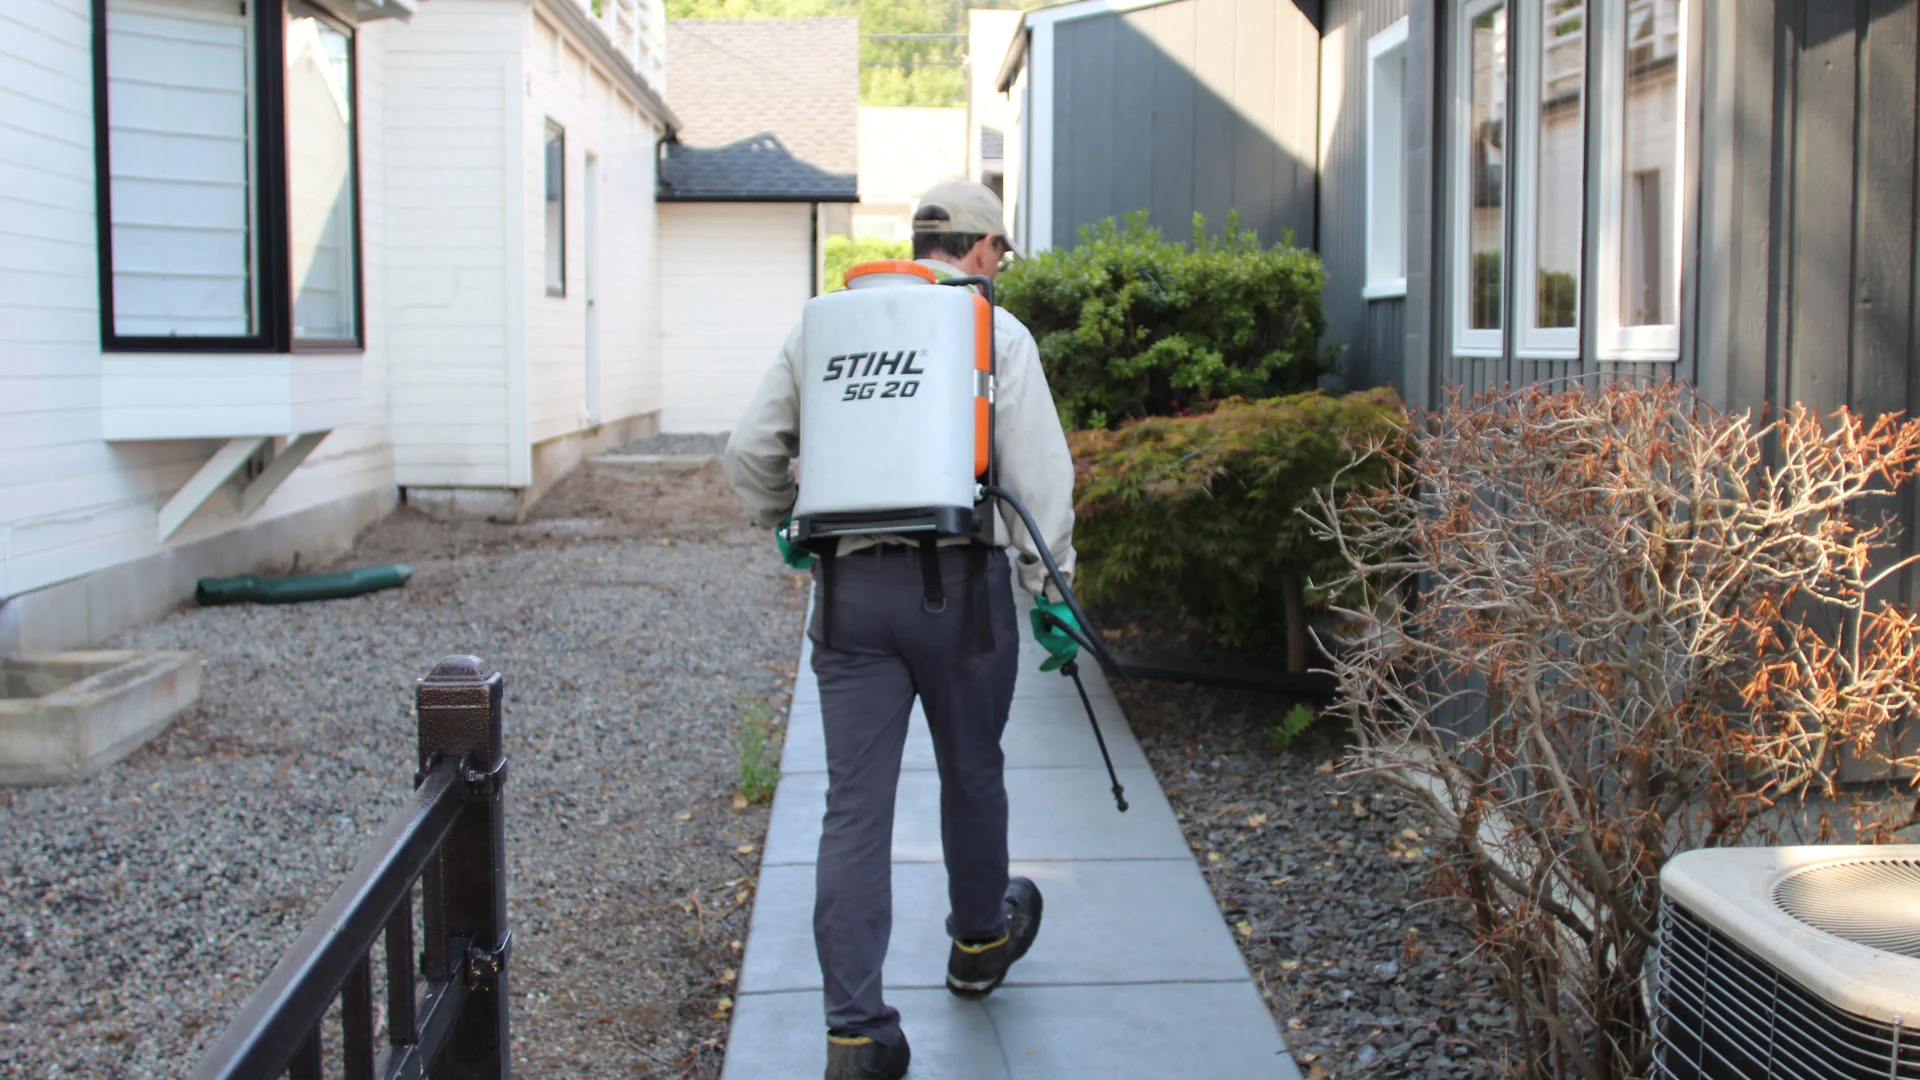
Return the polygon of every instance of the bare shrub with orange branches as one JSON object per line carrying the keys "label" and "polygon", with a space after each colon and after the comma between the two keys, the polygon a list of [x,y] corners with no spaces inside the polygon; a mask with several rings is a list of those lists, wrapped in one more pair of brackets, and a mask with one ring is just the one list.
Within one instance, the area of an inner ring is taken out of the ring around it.
{"label": "bare shrub with orange branches", "polygon": [[1911,608],[1887,601],[1906,563],[1893,560],[1898,530],[1882,512],[1920,467],[1920,422],[1793,409],[1770,421],[1706,409],[1681,385],[1538,387],[1462,400],[1416,422],[1393,484],[1318,504],[1315,527],[1340,550],[1349,574],[1326,590],[1347,599],[1333,656],[1355,737],[1350,766],[1394,778],[1425,801],[1450,834],[1436,881],[1464,900],[1517,1008],[1526,1076],[1593,1079],[1646,1076],[1652,1043],[1641,988],[1656,925],[1659,868],[1686,848],[1831,838],[1885,839],[1920,821],[1909,787],[1842,784],[1842,775],[1910,776],[1917,762],[1895,737],[1920,687],[1920,627]]}

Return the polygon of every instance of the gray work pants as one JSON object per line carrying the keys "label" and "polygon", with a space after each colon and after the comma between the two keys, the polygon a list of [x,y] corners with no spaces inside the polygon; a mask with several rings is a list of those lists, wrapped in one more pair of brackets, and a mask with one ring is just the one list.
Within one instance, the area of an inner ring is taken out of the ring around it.
{"label": "gray work pants", "polygon": [[[1006,931],[1002,900],[1008,879],[1007,806],[1000,741],[1012,699],[1019,645],[1006,555],[997,549],[988,555],[984,597],[968,582],[966,548],[944,548],[938,554],[947,606],[937,614],[927,611],[919,550],[889,546],[838,557],[833,570],[831,644],[823,644],[824,594],[816,597],[810,635],[815,643],[812,665],[819,682],[830,781],[817,866],[814,928],[829,1028],[894,1042],[899,1036],[899,1014],[883,1001],[882,970],[892,928],[891,849],[896,792],[911,707],[917,695],[928,717],[941,783],[942,836],[950,905],[947,930],[956,939],[993,939]],[[989,651],[972,617],[981,603],[993,632]]]}

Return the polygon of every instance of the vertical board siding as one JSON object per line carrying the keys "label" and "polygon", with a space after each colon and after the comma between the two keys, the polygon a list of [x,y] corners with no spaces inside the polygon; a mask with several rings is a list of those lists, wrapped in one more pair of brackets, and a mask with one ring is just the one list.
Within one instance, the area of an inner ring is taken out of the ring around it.
{"label": "vertical board siding", "polygon": [[800,315],[809,294],[810,216],[807,204],[667,203],[659,207],[661,259],[668,272],[663,277],[665,390],[662,430],[673,432],[725,432],[735,425]]}
{"label": "vertical board siding", "polygon": [[1385,386],[1397,386],[1406,331],[1405,326],[1406,303],[1399,299],[1383,299],[1366,303],[1364,331],[1349,357],[1345,383],[1350,390]]}
{"label": "vertical board siding", "polygon": [[1725,193],[1708,189],[1702,219],[1724,218],[1727,237],[1703,237],[1703,251],[1723,245],[1729,258],[1704,260],[1694,271],[1727,295],[1725,406],[1743,408],[1804,402],[1826,412],[1845,404],[1869,414],[1913,409],[1917,388],[1914,383],[1916,289],[1915,234],[1920,175],[1916,171],[1917,89],[1915,0],[1776,0],[1771,4],[1739,3],[1713,9],[1718,20],[1707,65],[1726,68],[1733,95],[1724,140],[1736,162]]}
{"label": "vertical board siding", "polygon": [[1197,40],[1197,4],[1173,3],[1145,9],[1135,15],[1146,43],[1137,58],[1147,75],[1141,81],[1150,84],[1153,103],[1147,137],[1156,148],[1145,172],[1151,184],[1145,206],[1151,207],[1152,216],[1167,228],[1178,230],[1185,222],[1170,219],[1174,207],[1195,206],[1198,127],[1193,122],[1195,103],[1201,91],[1190,72],[1175,64],[1153,62],[1156,57],[1193,55]]}
{"label": "vertical board siding", "polygon": [[1313,244],[1318,33],[1294,3],[1277,0],[1178,0],[1140,10],[1065,20],[1055,24],[1053,245],[1071,247],[1083,226],[1143,209],[1170,238],[1185,239],[1196,211],[1217,228],[1236,210],[1241,224],[1273,243],[1289,233],[1302,247]]}
{"label": "vertical board siding", "polygon": [[1367,302],[1361,295],[1365,283],[1368,224],[1366,134],[1368,41],[1407,14],[1406,0],[1328,0],[1324,8],[1320,64],[1320,170],[1318,246],[1328,277],[1322,301],[1328,320],[1328,340],[1342,346],[1344,384],[1355,389],[1404,383],[1400,373],[1404,343],[1404,301],[1395,299]]}
{"label": "vertical board siding", "polygon": [[1793,288],[1787,326],[1788,349],[1785,386],[1788,400],[1804,401],[1825,412],[1846,403],[1850,344],[1855,194],[1858,177],[1855,169],[1856,7],[1854,3],[1809,3],[1803,8],[1804,46],[1799,59],[1793,167],[1795,176],[1789,212],[1793,230]]}
{"label": "vertical board siding", "polygon": [[1857,153],[1859,187],[1854,238],[1856,278],[1860,294],[1853,308],[1854,361],[1848,400],[1855,408],[1905,409],[1909,402],[1916,181],[1915,158],[1916,120],[1916,8],[1909,0],[1870,0],[1870,21],[1859,73],[1860,131],[1864,137]]}

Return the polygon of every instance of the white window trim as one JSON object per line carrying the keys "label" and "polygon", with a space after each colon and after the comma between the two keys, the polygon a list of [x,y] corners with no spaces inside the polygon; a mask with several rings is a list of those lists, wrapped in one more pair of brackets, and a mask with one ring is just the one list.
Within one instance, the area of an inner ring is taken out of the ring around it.
{"label": "white window trim", "polygon": [[[1509,155],[1512,183],[1507,187],[1512,204],[1514,258],[1506,281],[1513,290],[1516,356],[1533,359],[1577,359],[1581,351],[1579,313],[1586,281],[1577,279],[1575,326],[1568,328],[1541,328],[1537,326],[1538,233],[1542,50],[1544,42],[1545,0],[1516,0],[1528,7],[1519,21],[1519,49],[1509,46],[1510,63],[1515,63],[1519,94],[1509,114]],[[1590,85],[1583,61],[1581,76],[1584,145],[1584,112],[1591,100]],[[1610,0],[1588,0],[1583,17],[1590,21],[1596,8],[1612,7]],[[1587,194],[1584,182],[1579,202],[1580,230],[1584,241]],[[1508,21],[1510,39],[1515,32],[1515,20],[1510,6]],[[1576,273],[1584,278],[1584,256]]]}
{"label": "white window trim", "polygon": [[[1454,75],[1451,106],[1453,120],[1449,151],[1453,158],[1453,188],[1449,195],[1449,214],[1453,219],[1451,348],[1454,355],[1497,358],[1503,355],[1505,318],[1501,329],[1468,329],[1469,295],[1472,287],[1471,232],[1471,155],[1467,140],[1471,130],[1471,80],[1470,57],[1472,20],[1504,0],[1461,0],[1452,49]],[[1504,314],[1506,290],[1510,288],[1512,260],[1502,251],[1502,309]],[[1507,62],[1512,63],[1512,13],[1509,7],[1507,23]],[[1513,116],[1511,107],[1507,110],[1505,147],[1512,147]],[[1502,177],[1504,185],[1512,170],[1510,153]],[[1508,212],[1503,192],[1503,215]]]}
{"label": "white window trim", "polygon": [[[1598,279],[1595,283],[1599,319],[1595,354],[1602,360],[1676,362],[1681,341],[1678,324],[1628,327],[1619,324],[1620,239],[1622,227],[1626,85],[1626,0],[1606,0],[1609,33],[1604,38],[1605,71],[1617,75],[1618,92],[1606,94],[1599,113],[1601,151],[1597,165],[1600,203]],[[1687,186],[1685,145],[1689,117],[1686,111],[1690,23],[1685,0],[1679,2],[1676,99],[1681,113],[1675,127],[1675,175],[1666,199],[1675,257],[1673,280],[1667,284],[1677,319],[1680,311],[1680,286],[1684,271],[1683,221]]]}
{"label": "white window trim", "polygon": [[[1375,107],[1378,96],[1377,80],[1380,62],[1389,52],[1406,47],[1409,31],[1409,19],[1404,16],[1370,39],[1367,50],[1367,90],[1365,124],[1365,144],[1366,160],[1364,202],[1366,227],[1364,246],[1367,264],[1367,280],[1362,290],[1362,299],[1373,300],[1405,297],[1407,290],[1406,278],[1404,273],[1407,237],[1402,235],[1402,273],[1396,277],[1375,277],[1372,262],[1376,172],[1383,164],[1376,160],[1374,133],[1376,128]],[[1400,164],[1404,185],[1405,166],[1404,155]],[[1403,85],[1403,104],[1406,95]]]}

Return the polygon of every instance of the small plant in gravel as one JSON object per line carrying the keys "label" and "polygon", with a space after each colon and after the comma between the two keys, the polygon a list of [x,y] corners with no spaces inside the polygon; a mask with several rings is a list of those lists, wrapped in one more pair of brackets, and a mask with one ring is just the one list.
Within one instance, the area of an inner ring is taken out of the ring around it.
{"label": "small plant in gravel", "polygon": [[743,805],[765,805],[770,803],[780,778],[777,749],[771,731],[770,709],[764,700],[748,700],[743,707],[739,733],[740,752],[738,774],[735,787],[737,800]]}
{"label": "small plant in gravel", "polygon": [[1268,740],[1275,750],[1288,750],[1302,734],[1312,726],[1317,717],[1316,713],[1305,705],[1295,704],[1277,721],[1267,729]]}
{"label": "small plant in gravel", "polygon": [[1505,993],[1515,1007],[1525,1076],[1558,1080],[1642,1077],[1653,1045],[1641,987],[1656,927],[1659,871],[1669,857],[1689,848],[1836,838],[1883,841],[1920,821],[1912,793],[1881,799],[1842,779],[1911,775],[1920,763],[1895,726],[1920,705],[1920,618],[1889,598],[1908,561],[1894,560],[1893,500],[1920,469],[1920,421],[1818,415],[1798,404],[1771,421],[1710,410],[1681,385],[1612,385],[1596,390],[1539,386],[1450,403],[1411,427],[1412,453],[1391,456],[1395,483],[1319,504],[1317,525],[1347,563],[1337,672],[1357,743],[1349,764],[1403,784],[1442,824],[1440,886],[1469,902],[1483,949],[1502,969]]}

